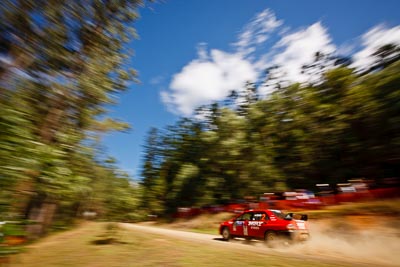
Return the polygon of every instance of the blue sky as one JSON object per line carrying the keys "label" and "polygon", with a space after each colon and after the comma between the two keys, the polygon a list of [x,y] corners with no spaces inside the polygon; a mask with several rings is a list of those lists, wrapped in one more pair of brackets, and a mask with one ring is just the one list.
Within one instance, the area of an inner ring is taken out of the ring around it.
{"label": "blue sky", "polygon": [[[141,83],[131,85],[129,90],[119,96],[119,104],[111,108],[112,116],[130,123],[133,129],[126,133],[112,133],[105,137],[104,142],[107,153],[117,159],[119,167],[139,180],[139,176],[145,137],[151,127],[163,128],[174,123],[181,116],[191,116],[191,112],[196,106],[223,99],[230,90],[239,89],[245,81],[260,79],[265,68],[274,64],[285,65],[286,78],[293,81],[305,81],[310,78],[299,73],[299,67],[311,60],[313,54],[318,51],[329,53],[354,56],[355,61],[353,67],[360,70],[371,62],[369,55],[375,48],[388,42],[400,44],[400,1],[394,0],[371,1],[367,0],[306,1],[294,0],[290,1],[232,0],[166,0],[159,3],[148,4],[140,10],[141,18],[134,24],[140,38],[130,44],[136,53],[131,61],[133,66],[138,72]],[[268,89],[265,89],[264,94],[268,95]]]}

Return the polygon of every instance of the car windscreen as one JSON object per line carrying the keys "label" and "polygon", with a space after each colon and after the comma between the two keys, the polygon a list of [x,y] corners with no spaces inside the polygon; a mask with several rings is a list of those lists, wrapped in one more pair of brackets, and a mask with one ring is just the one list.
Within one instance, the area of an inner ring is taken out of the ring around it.
{"label": "car windscreen", "polygon": [[281,212],[283,211],[277,210],[270,210],[279,218],[284,219],[285,217],[285,213]]}

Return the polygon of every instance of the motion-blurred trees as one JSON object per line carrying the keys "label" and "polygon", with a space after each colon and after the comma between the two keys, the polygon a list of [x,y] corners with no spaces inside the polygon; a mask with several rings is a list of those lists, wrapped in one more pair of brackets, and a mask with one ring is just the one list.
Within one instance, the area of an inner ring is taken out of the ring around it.
{"label": "motion-blurred trees", "polygon": [[39,222],[33,231],[40,235],[52,221],[55,213],[65,215],[75,208],[75,212],[81,212],[83,207],[93,209],[85,203],[94,195],[99,197],[98,187],[103,188],[105,184],[108,191],[101,196],[109,199],[95,202],[108,214],[125,213],[129,205],[121,203],[122,198],[118,200],[109,198],[113,194],[122,195],[128,204],[133,197],[127,177],[119,175],[117,171],[99,160],[93,145],[102,133],[113,130],[123,130],[128,128],[127,124],[106,117],[106,106],[115,103],[115,94],[124,91],[130,80],[135,80],[136,72],[129,67],[128,57],[130,52],[124,45],[135,36],[135,30],[129,25],[138,18],[137,9],[143,2],[139,0],[58,1],[4,0],[0,5],[0,59],[2,63],[0,71],[0,159],[2,163],[0,174],[1,197],[5,208],[11,205],[8,197],[15,196],[21,203],[15,203],[4,210],[13,211],[23,215],[28,219]]}
{"label": "motion-blurred trees", "polygon": [[[361,177],[379,182],[384,177],[400,177],[400,73],[399,48],[394,45],[386,45],[374,52],[375,64],[366,72],[359,72],[349,67],[352,59],[318,54],[314,62],[304,67],[304,72],[318,76],[303,84],[291,84],[286,81],[280,82],[279,66],[268,70],[268,81],[259,85],[248,83],[242,93],[233,92],[227,100],[199,108],[194,119],[185,119],[173,126],[166,133],[158,132],[158,149],[147,151],[143,175],[147,200],[152,196],[166,196],[163,210],[170,213],[180,206],[197,206],[222,203],[247,196],[256,196],[269,191],[281,191],[290,188],[313,188],[317,182],[334,184]],[[261,100],[258,95],[259,86],[268,86],[271,93]],[[149,185],[155,182],[168,185],[152,191]],[[152,158],[158,159],[150,165]]]}

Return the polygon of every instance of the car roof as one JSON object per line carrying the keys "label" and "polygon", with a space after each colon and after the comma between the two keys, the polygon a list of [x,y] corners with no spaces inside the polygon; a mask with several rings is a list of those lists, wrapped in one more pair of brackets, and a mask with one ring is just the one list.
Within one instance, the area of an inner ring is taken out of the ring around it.
{"label": "car roof", "polygon": [[281,212],[283,211],[272,209],[274,210],[270,209],[248,209],[250,210],[246,210],[242,213],[249,212],[265,212],[269,213],[268,212],[270,213],[276,211]]}

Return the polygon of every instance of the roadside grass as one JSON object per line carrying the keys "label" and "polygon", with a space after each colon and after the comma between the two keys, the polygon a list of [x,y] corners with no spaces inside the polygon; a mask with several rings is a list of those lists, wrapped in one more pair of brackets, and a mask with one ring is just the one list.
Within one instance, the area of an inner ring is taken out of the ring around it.
{"label": "roadside grass", "polygon": [[[353,264],[317,262],[319,261],[291,258],[284,258],[272,254],[266,250],[267,254],[255,251],[232,249],[226,246],[222,242],[215,246],[172,238],[160,235],[123,229],[119,227],[115,228],[115,224],[90,222],[84,223],[72,230],[56,233],[26,247],[25,252],[12,257],[12,266],[30,267],[37,266],[47,267],[52,266],[100,266],[190,266],[226,266],[236,264],[245,261],[247,266],[349,266]],[[332,206],[322,210],[301,211],[308,214],[311,221],[318,221],[322,220],[324,224],[334,226],[331,219],[346,217],[346,225],[340,224],[341,229],[345,226],[347,232],[355,230],[355,226],[362,224],[376,226],[377,220],[370,220],[378,216],[392,218],[388,220],[378,220],[381,224],[386,221],[387,226],[393,227],[400,214],[400,199],[393,199],[359,203],[349,203],[336,206]],[[156,226],[181,230],[185,231],[218,235],[218,224],[233,217],[233,213],[220,213],[218,214],[204,214],[189,220],[178,220],[170,224],[154,222],[150,223]]]}
{"label": "roadside grass", "polygon": [[246,250],[225,244],[216,242],[215,246],[199,242],[191,242],[160,235],[118,228],[118,236],[119,242],[101,245],[95,245],[93,241],[103,237],[106,233],[107,223],[96,223],[92,222],[83,225],[74,230],[50,236],[28,247],[26,252],[12,258],[11,266],[35,267],[39,266],[43,267],[58,266],[72,267],[89,266],[125,267],[134,266],[232,266],[241,263],[245,266],[277,266],[284,267],[295,266],[300,267],[325,266],[354,266],[354,264],[322,261],[317,259],[310,259],[305,257],[297,258],[286,257],[285,255],[275,255],[267,250]]}

